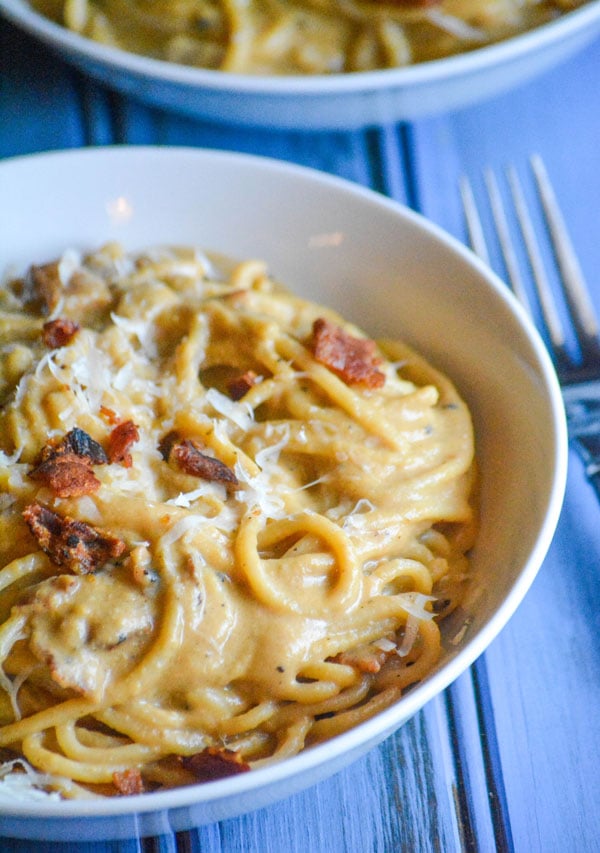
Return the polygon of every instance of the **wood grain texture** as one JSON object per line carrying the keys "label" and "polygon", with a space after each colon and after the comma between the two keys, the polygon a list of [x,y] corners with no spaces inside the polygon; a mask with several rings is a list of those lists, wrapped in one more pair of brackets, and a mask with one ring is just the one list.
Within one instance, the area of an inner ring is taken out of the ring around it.
{"label": "wood grain texture", "polygon": [[[480,661],[380,747],[329,780],[267,809],[190,832],[116,843],[35,843],[0,838],[0,850],[58,853],[282,853],[450,853],[454,851],[594,851],[600,849],[600,775],[597,758],[600,751],[600,510],[576,458],[572,458],[564,511],[548,558],[520,609]],[[594,299],[600,304],[598,212],[600,193],[600,91],[590,81],[600,80],[600,52],[597,45],[536,82],[477,107],[413,124],[385,127],[359,133],[279,133],[233,129],[175,116],[134,103],[85,79],[13,27],[0,21],[0,157],[52,149],[117,143],[203,146],[275,157],[342,176],[413,206],[463,240],[465,232],[457,189],[458,176],[466,172],[481,189],[481,169],[488,164],[501,169],[510,159],[524,173],[529,152],[538,150],[545,159],[568,218],[585,271],[594,283]]]}
{"label": "wood grain texture", "polygon": [[[577,457],[571,453],[566,499],[555,539],[540,574],[513,619],[485,654],[489,693],[510,828],[509,844],[519,851],[598,850],[600,841],[600,771],[596,760],[600,750],[600,643],[599,624],[600,510]],[[600,53],[594,44],[586,52],[533,84],[474,109],[425,121],[412,128],[412,159],[421,210],[456,236],[465,239],[464,221],[455,187],[461,174],[469,174],[481,199],[483,195],[482,170],[490,165],[500,176],[508,163],[514,163],[525,182],[529,201],[535,201],[527,163],[530,153],[539,151],[546,163],[562,207],[596,305],[600,309],[600,241],[598,237],[597,213],[600,194],[600,97],[597,88],[584,84],[600,74]],[[497,272],[504,274],[497,246],[491,245],[491,255]],[[552,261],[546,246],[544,258]]]}

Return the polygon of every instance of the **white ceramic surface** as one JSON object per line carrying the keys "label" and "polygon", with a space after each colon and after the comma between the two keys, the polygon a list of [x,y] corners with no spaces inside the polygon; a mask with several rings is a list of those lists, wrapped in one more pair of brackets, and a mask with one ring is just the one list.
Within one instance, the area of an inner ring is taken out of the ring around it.
{"label": "white ceramic surface", "polygon": [[42,839],[105,839],[180,830],[259,808],[321,780],[355,759],[396,729],[459,675],[479,656],[515,611],[537,573],[552,538],[562,502],[566,472],[566,432],[559,388],[540,338],[503,284],[465,248],[423,218],[371,191],[313,171],[260,158],[200,150],[139,147],[85,150],[17,158],[0,163],[0,271],[48,260],[67,247],[93,248],[107,240],[121,240],[129,250],[157,243],[191,243],[238,258],[264,257],[273,273],[301,295],[330,304],[375,335],[402,336],[452,376],[473,411],[482,484],[481,531],[472,559],[473,577],[466,606],[474,619],[462,644],[449,647],[436,671],[395,705],[350,732],[274,766],[218,782],[165,792],[93,801],[0,803],[0,824],[4,835]]}
{"label": "white ceramic surface", "polygon": [[587,5],[551,23],[504,42],[451,58],[403,68],[353,74],[306,77],[257,77],[193,68],[146,58],[98,44],[64,29],[31,10],[26,0],[0,0],[0,13],[59,52],[69,61],[108,85],[149,103],[222,123],[293,129],[349,129],[417,118],[466,106],[513,88],[559,63],[594,39],[600,32],[600,0],[593,0]]}

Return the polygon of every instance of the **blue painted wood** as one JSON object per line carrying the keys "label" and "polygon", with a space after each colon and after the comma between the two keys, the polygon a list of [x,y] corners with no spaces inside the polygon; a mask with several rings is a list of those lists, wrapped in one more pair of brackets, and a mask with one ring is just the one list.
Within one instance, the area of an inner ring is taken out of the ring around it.
{"label": "blue painted wood", "polygon": [[0,27],[0,157],[29,153],[46,149],[78,146],[85,143],[78,100],[75,95],[76,77],[69,67],[58,61],[46,50],[8,24],[3,23]]}
{"label": "blue painted wood", "polygon": [[[261,811],[190,832],[126,842],[100,844],[34,844],[0,838],[0,849],[21,852],[36,849],[57,853],[138,853],[250,851],[261,853],[369,853],[513,849],[517,851],[594,850],[600,837],[598,754],[600,750],[600,656],[599,605],[600,509],[576,459],[572,462],[565,507],[557,535],[543,570],[516,616],[477,665],[393,736],[354,765],[312,789]],[[510,159],[523,171],[528,152],[539,149],[548,163],[590,278],[599,268],[600,241],[597,236],[597,201],[600,196],[600,107],[597,87],[584,84],[600,78],[599,45],[534,83],[475,108],[409,125],[392,126],[359,133],[277,133],[235,130],[167,114],[130,101],[82,77],[12,27],[0,21],[0,157],[59,148],[118,143],[198,146],[252,152],[324,170],[373,188],[422,211],[462,239],[465,231],[456,186],[459,174],[466,172],[480,185],[483,165],[501,166]],[[595,282],[595,298],[600,301],[600,283]]]}
{"label": "blue painted wood", "polygon": [[536,81],[513,92],[486,102],[478,107],[419,122],[411,128],[411,151],[418,188],[418,205],[427,215],[461,238],[465,235],[456,187],[457,177],[464,172],[481,186],[483,168],[490,166],[500,172],[512,161],[524,174],[528,155],[535,150],[543,156],[564,209],[568,211],[568,220],[584,267],[592,272],[597,269],[600,258],[600,242],[597,238],[597,200],[600,196],[600,90],[596,82],[600,79],[600,44],[596,41],[585,52]]}
{"label": "blue painted wood", "polygon": [[490,793],[481,741],[480,722],[471,672],[466,672],[445,692],[446,717],[449,730],[448,735],[455,765],[456,781],[456,803],[457,815],[461,829],[463,849],[493,850],[496,845],[494,827],[490,805]]}
{"label": "blue painted wood", "polygon": [[600,837],[600,774],[597,758],[600,751],[600,717],[599,710],[600,655],[598,567],[600,563],[599,509],[583,479],[577,460],[573,459],[566,502],[553,547],[535,584],[508,627],[488,651],[491,695],[496,717],[498,744],[502,760],[513,834],[518,849],[597,850]]}
{"label": "blue painted wood", "polygon": [[[600,842],[600,771],[596,760],[600,750],[600,655],[598,567],[600,563],[600,508],[583,476],[579,459],[572,455],[565,505],[555,540],[538,578],[515,616],[486,653],[479,734],[490,723],[490,746],[499,771],[510,835],[505,841],[516,850],[598,850]],[[467,173],[482,196],[482,170],[489,165],[499,172],[513,161],[526,183],[527,198],[534,199],[527,171],[527,159],[532,150],[543,154],[569,225],[596,304],[600,306],[598,202],[600,195],[600,92],[585,82],[600,79],[600,51],[597,43],[575,59],[536,82],[477,108],[421,122],[413,127],[411,153],[419,204],[424,212],[461,239],[466,236],[457,189],[458,175]],[[492,258],[500,274],[504,273],[496,246],[492,245]]]}

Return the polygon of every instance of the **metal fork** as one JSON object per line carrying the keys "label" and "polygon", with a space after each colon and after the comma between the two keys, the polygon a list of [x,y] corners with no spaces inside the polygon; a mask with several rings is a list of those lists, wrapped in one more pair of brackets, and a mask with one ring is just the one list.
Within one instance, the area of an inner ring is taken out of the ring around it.
{"label": "metal fork", "polygon": [[[506,171],[507,194],[516,221],[534,286],[533,290],[563,394],[570,439],[583,460],[586,474],[600,499],[600,346],[598,321],[584,278],[544,164],[539,155],[535,154],[529,160],[543,219],[556,264],[557,276],[573,331],[574,347],[570,347],[560,311],[548,276],[523,187],[515,168],[510,165]],[[517,297],[533,318],[533,310],[520,266],[507,211],[498,179],[492,169],[483,172],[488,204],[511,287]],[[490,263],[482,221],[469,180],[464,176],[459,184],[470,242],[473,249],[485,262]]]}

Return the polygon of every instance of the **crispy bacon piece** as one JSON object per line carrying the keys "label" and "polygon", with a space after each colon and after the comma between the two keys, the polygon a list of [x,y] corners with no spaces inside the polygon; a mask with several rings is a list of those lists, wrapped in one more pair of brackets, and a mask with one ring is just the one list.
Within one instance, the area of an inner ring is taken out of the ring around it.
{"label": "crispy bacon piece", "polygon": [[353,667],[360,672],[367,673],[375,673],[379,672],[390,653],[378,648],[372,644],[364,644],[353,649],[347,650],[338,654],[331,658],[332,662]]}
{"label": "crispy bacon piece", "polygon": [[340,327],[327,319],[319,318],[314,321],[312,344],[315,359],[337,374],[347,384],[375,388],[381,387],[385,381],[385,375],[376,366],[382,362],[376,355],[376,347],[374,341],[351,336]]}
{"label": "crispy bacon piece", "polygon": [[78,456],[87,459],[92,464],[98,465],[108,463],[108,457],[101,445],[93,439],[82,429],[75,427],[66,434],[61,444],[61,446]]}
{"label": "crispy bacon piece", "polygon": [[171,453],[175,444],[181,440],[179,434],[174,430],[173,430],[163,436],[159,442],[158,449],[165,461],[169,461]]}
{"label": "crispy bacon piece", "polygon": [[199,782],[205,782],[214,781],[249,771],[250,767],[242,758],[239,753],[224,748],[208,747],[201,752],[182,758],[182,764],[184,768],[192,772]]}
{"label": "crispy bacon piece", "polygon": [[42,334],[43,342],[48,348],[53,349],[62,347],[69,343],[80,328],[79,324],[66,318],[59,318],[46,322],[43,326]]}
{"label": "crispy bacon piece", "polygon": [[38,544],[56,565],[63,567],[75,574],[84,574],[92,572],[110,560],[120,557],[127,547],[123,541],[85,523],[66,516],[62,516],[34,502],[23,510],[23,516]]}
{"label": "crispy bacon piece", "polygon": [[231,398],[235,401],[242,399],[245,395],[256,383],[258,378],[255,372],[251,370],[249,370],[229,382],[227,387]]}
{"label": "crispy bacon piece", "polygon": [[72,454],[83,460],[95,465],[108,463],[108,458],[102,446],[92,438],[82,429],[75,427],[63,436],[59,441],[51,440],[41,449],[36,465],[63,454]]}
{"label": "crispy bacon piece", "polygon": [[59,497],[77,497],[97,491],[101,484],[95,475],[88,460],[68,452],[61,452],[43,461],[28,473],[32,479],[40,482],[47,486]]}
{"label": "crispy bacon piece", "polygon": [[108,458],[111,463],[121,462],[124,467],[130,468],[132,464],[132,458],[129,450],[139,439],[139,431],[137,426],[132,420],[128,420],[121,423],[114,427],[109,436],[108,445]]}
{"label": "crispy bacon piece", "polygon": [[170,455],[177,463],[182,470],[189,474],[206,480],[222,482],[226,484],[237,485],[238,481],[232,470],[220,460],[202,453],[197,443],[190,439],[186,439],[174,445]]}
{"label": "crispy bacon piece", "polygon": [[105,406],[101,405],[99,412],[101,417],[108,423],[112,425],[116,425],[120,423],[120,419],[115,411]]}
{"label": "crispy bacon piece", "polygon": [[139,769],[135,768],[129,768],[123,771],[115,771],[112,776],[113,784],[117,790],[121,795],[132,795],[144,793],[145,790],[143,780]]}
{"label": "crispy bacon piece", "polygon": [[173,461],[186,473],[205,480],[220,482],[232,486],[237,485],[238,481],[233,471],[219,459],[202,453],[200,444],[192,439],[181,439],[176,432],[172,431],[163,437],[159,445],[159,450],[166,461]]}
{"label": "crispy bacon piece", "polygon": [[32,265],[29,270],[24,280],[23,297],[26,305],[30,305],[45,314],[51,313],[57,306],[63,290],[63,285],[60,278],[58,262],[52,262],[42,265]]}
{"label": "crispy bacon piece", "polygon": [[75,427],[65,434],[60,441],[51,440],[43,447],[38,460],[38,464],[63,454],[72,454],[83,460],[87,460],[91,464],[108,464],[108,458],[102,446],[92,438],[82,429]]}
{"label": "crispy bacon piece", "polygon": [[49,442],[42,450],[36,465],[28,474],[31,478],[48,486],[58,497],[76,497],[95,492],[101,485],[92,469],[92,464],[105,464],[108,459],[102,447],[83,430],[76,427],[67,433],[59,443]]}

